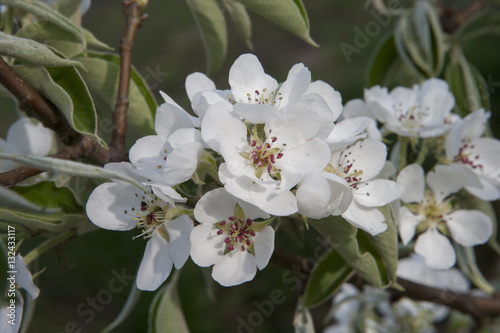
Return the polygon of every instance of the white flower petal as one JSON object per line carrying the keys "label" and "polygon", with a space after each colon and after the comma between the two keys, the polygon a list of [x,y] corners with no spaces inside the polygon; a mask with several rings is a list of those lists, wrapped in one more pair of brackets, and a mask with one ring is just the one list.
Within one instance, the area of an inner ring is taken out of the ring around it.
{"label": "white flower petal", "polygon": [[[271,93],[277,89],[278,85],[277,81],[273,78],[265,73],[263,68],[256,56],[251,54],[243,54],[236,59],[229,72],[229,81],[234,99],[238,102],[249,103],[249,98],[251,98],[250,102],[254,102],[256,91],[260,92],[257,97],[261,97],[265,99],[270,97]],[[248,96],[249,93],[251,97]]]}
{"label": "white flower petal", "polygon": [[437,202],[441,202],[447,197],[451,194],[459,191],[465,184],[466,179],[463,171],[459,168],[454,168],[444,165],[438,165],[435,167],[435,171],[432,171],[427,174],[427,184],[432,190],[437,201]]}
{"label": "white flower petal", "polygon": [[407,207],[401,207],[397,218],[397,222],[399,234],[402,241],[404,245],[407,245],[413,238],[415,234],[416,229],[419,223],[423,220],[423,216],[413,214]]}
{"label": "white flower petal", "polygon": [[430,268],[435,269],[449,269],[456,263],[456,255],[453,247],[449,239],[438,232],[436,228],[430,228],[418,237],[414,249],[416,253],[424,257],[426,265]]}
{"label": "white flower petal", "polygon": [[467,186],[466,189],[468,192],[481,199],[487,201],[494,201],[500,198],[500,190],[495,186],[491,180],[485,177],[479,177],[480,187],[474,186]]}
{"label": "white flower petal", "polygon": [[365,117],[355,117],[353,118],[349,118],[335,124],[334,128],[326,140],[329,144],[331,151],[341,149],[354,142],[360,139],[366,138],[367,134],[365,131],[370,123],[372,122],[372,119]]}
{"label": "white flower petal", "polygon": [[219,102],[208,109],[202,122],[201,131],[203,139],[209,147],[218,152],[220,152],[220,144],[232,145],[236,149],[243,147],[248,146],[247,137],[247,127],[237,114],[233,113],[231,106],[226,103]]}
{"label": "white flower petal", "polygon": [[[157,109],[155,120],[155,127],[156,133],[160,136],[167,138],[175,131],[181,128],[185,128],[200,127],[200,120],[188,114],[185,110],[180,107],[174,102],[176,104],[165,103],[161,104]],[[161,95],[165,98],[168,97],[165,93]]]}
{"label": "white flower petal", "polygon": [[254,124],[261,124],[265,123],[275,116],[276,109],[273,105],[267,104],[256,104],[240,103],[236,103],[233,107],[233,111],[235,112],[243,118]]}
{"label": "white flower petal", "polygon": [[151,136],[146,136],[139,139],[136,142],[130,149],[129,154],[129,158],[132,163],[138,168],[143,169],[149,169],[154,170],[159,165],[164,165],[163,156],[166,156],[165,150],[167,150],[168,146],[166,138],[156,135],[149,135]]}
{"label": "white flower petal", "polygon": [[404,186],[405,190],[401,196],[401,200],[406,203],[420,202],[425,199],[425,184],[424,171],[420,165],[416,164],[411,164],[401,170],[399,174],[396,179],[398,184]]}
{"label": "white flower petal", "polygon": [[393,181],[385,179],[375,179],[368,182],[362,182],[357,184],[356,190],[353,191],[353,199],[363,206],[372,207],[378,207],[383,206],[399,198],[404,191],[404,187],[401,185]]}
{"label": "white flower petal", "polygon": [[[367,139],[358,141],[353,145],[344,150],[340,157],[344,161],[342,166],[346,166],[352,162],[352,166],[351,170],[359,170],[363,173],[358,178],[362,181],[367,181],[378,175],[385,165],[387,153],[387,148],[382,142],[370,139]],[[331,160],[330,164],[335,165]],[[344,156],[348,154],[348,158]],[[348,164],[347,160],[351,161]]]}
{"label": "white flower petal", "polygon": [[47,155],[50,151],[54,142],[54,132],[51,130],[45,127],[40,123],[35,124],[28,118],[20,118],[10,126],[7,132],[6,140],[12,147],[12,152],[24,154],[43,156]]}
{"label": "white flower petal", "polygon": [[199,72],[196,72],[191,74],[186,77],[185,86],[188,97],[191,102],[192,108],[195,113],[198,114],[198,108],[200,103],[200,99],[203,92],[209,90],[209,91],[217,89],[214,82],[204,74]]}
{"label": "white flower petal", "polygon": [[219,261],[224,256],[225,244],[224,242],[225,236],[217,234],[218,228],[210,224],[200,224],[193,228],[190,236],[191,244],[191,248],[190,255],[192,259],[198,266],[207,267],[212,265]]}
{"label": "white flower petal", "polygon": [[362,229],[373,235],[376,235],[383,232],[387,229],[387,225],[388,224],[384,223],[385,219],[384,215],[376,208],[370,208],[359,205],[354,199],[351,204],[347,210],[342,215],[348,222],[352,224],[358,228]]}
{"label": "white flower petal", "polygon": [[[330,159],[330,151],[326,142],[317,138],[312,139],[299,146],[291,149],[283,150],[283,158],[276,160],[275,166],[279,169],[285,169],[287,165],[290,166],[301,175],[310,172],[319,172],[326,167]],[[290,184],[290,188],[296,184]]]}
{"label": "white flower petal", "polygon": [[222,163],[219,167],[219,178],[227,192],[240,199],[249,202],[253,202],[250,194],[250,189],[255,182],[250,178],[245,176],[234,176],[228,169],[226,163]]}
{"label": "white flower petal", "polygon": [[[319,117],[319,113],[314,110],[320,105],[316,100],[308,99],[296,103],[290,104],[283,108],[275,112],[275,116],[268,121],[265,126],[265,133],[271,132],[277,139],[274,145],[287,144],[285,145],[290,148],[296,147],[317,136],[322,128],[323,119]],[[333,123],[330,124],[333,128]]]}
{"label": "white flower petal", "polygon": [[255,256],[246,251],[235,250],[227,254],[218,262],[213,266],[212,277],[223,286],[234,286],[252,280],[256,273],[257,269]]}
{"label": "white flower petal", "polygon": [[321,80],[317,80],[309,84],[307,91],[304,97],[307,98],[309,94],[314,93],[318,94],[324,99],[332,113],[333,119],[331,120],[335,121],[339,117],[342,112],[342,99],[340,93],[337,91],[327,83]]}
{"label": "white flower petal", "polygon": [[24,262],[23,257],[18,253],[15,258],[15,271],[17,271],[15,283],[19,285],[19,287],[25,289],[32,299],[36,299],[40,293],[40,289],[34,285],[33,280],[31,273],[27,268]]}
{"label": "white flower petal", "polygon": [[143,195],[142,192],[133,185],[127,184],[110,183],[108,182],[100,185],[93,191],[88,200],[86,207],[87,215],[92,222],[99,227],[110,230],[130,230],[136,227],[136,223],[132,218],[132,207],[140,208],[140,199],[136,198],[136,193]]}
{"label": "white flower petal", "polygon": [[277,107],[280,108],[291,103],[298,101],[306,92],[310,84],[311,78],[311,74],[307,67],[302,64],[296,64],[290,70],[286,81],[282,84],[279,90],[279,94],[277,97]]}
{"label": "white flower petal", "polygon": [[197,221],[201,223],[206,223],[213,224],[226,219],[229,217],[234,215],[236,204],[236,202],[232,196],[223,188],[217,188],[219,189],[212,190],[203,195],[197,203],[194,210],[194,215]]}
{"label": "white flower petal", "polygon": [[189,239],[191,232],[193,229],[193,222],[187,215],[183,215],[173,220],[165,221],[164,224],[167,230],[169,237],[168,248],[169,246],[170,256],[175,266],[175,268],[179,269],[183,266],[190,254],[191,243]]}
{"label": "white flower petal", "polygon": [[458,210],[446,216],[447,226],[453,239],[458,243],[464,246],[473,246],[487,242],[492,234],[492,222],[489,216],[478,210]]}
{"label": "white flower petal", "polygon": [[273,227],[267,226],[259,232],[258,232],[254,238],[254,243],[255,255],[257,267],[261,270],[266,267],[271,257],[274,250],[274,243],[275,233]]}
{"label": "white flower petal", "polygon": [[167,241],[156,232],[155,231],[147,243],[144,255],[140,265],[137,277],[137,285],[138,289],[152,291],[157,289],[167,278],[169,276],[172,269],[172,260],[169,251],[169,247]]}
{"label": "white flower petal", "polygon": [[162,176],[165,183],[172,186],[182,183],[190,179],[198,167],[198,163],[204,151],[203,145],[197,142],[193,142],[187,144],[172,151],[167,157],[166,164],[163,170]]}
{"label": "white flower petal", "polygon": [[311,173],[304,176],[296,192],[296,197],[300,214],[304,215],[308,217],[318,219],[326,217],[330,215],[339,215],[345,212],[351,203],[352,199],[352,192],[345,180],[335,175],[327,173],[323,175],[318,173]]}
{"label": "white flower petal", "polygon": [[485,130],[487,122],[491,115],[490,112],[485,112],[484,109],[480,109],[474,112],[473,112],[466,116],[463,120],[463,125],[462,138],[471,141],[482,136]]}
{"label": "white flower petal", "polygon": [[278,216],[285,216],[290,215],[298,211],[297,201],[292,192],[288,190],[277,193],[276,187],[274,184],[268,185],[254,183],[251,187],[250,190],[251,203],[255,205],[267,213]]}

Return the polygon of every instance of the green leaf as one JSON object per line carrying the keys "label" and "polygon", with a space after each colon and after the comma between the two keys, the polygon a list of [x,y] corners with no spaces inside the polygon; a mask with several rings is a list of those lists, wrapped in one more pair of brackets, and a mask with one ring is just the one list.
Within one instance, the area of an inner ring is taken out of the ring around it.
{"label": "green leaf", "polygon": [[148,333],[169,333],[173,332],[178,333],[189,333],[189,329],[183,314],[180,301],[177,290],[177,280],[180,272],[176,271],[174,276],[170,282],[157,292],[150,306],[148,322],[149,324]]}
{"label": "green leaf", "polygon": [[34,68],[22,65],[16,65],[13,68],[19,75],[55,105],[66,117],[71,126],[77,131],[94,137],[101,145],[105,146],[105,142],[98,137],[96,133],[97,129],[97,119],[95,107],[89,91],[78,71],[71,67],[61,68]]}
{"label": "green leaf", "polygon": [[58,209],[47,209],[47,207],[37,205],[28,199],[24,197],[16,191],[8,189],[0,185],[0,206],[11,209],[25,211],[29,212],[46,213],[53,213],[58,211]]}
{"label": "green leaf", "polygon": [[33,40],[13,36],[0,32],[0,55],[9,56],[24,61],[33,65],[53,67],[77,66],[83,68],[82,64],[76,61],[59,57],[47,47]]}
{"label": "green leaf", "polygon": [[7,0],[0,0],[0,4],[11,6],[18,9],[25,11],[32,14],[36,16],[39,21],[44,21],[49,22],[75,35],[83,45],[85,50],[86,46],[86,41],[83,33],[79,26],[75,24],[72,20],[63,15],[53,8],[40,1]]}
{"label": "green leaf", "polygon": [[113,331],[117,327],[123,323],[129,316],[132,311],[139,300],[142,293],[142,291],[137,288],[136,283],[133,283],[129,294],[126,302],[119,314],[112,322],[101,331],[101,333],[107,333]]}
{"label": "green leaf", "polygon": [[[60,51],[65,51],[59,49],[58,46],[61,45],[61,41],[74,42],[78,49],[74,54],[80,53],[84,51],[84,45],[79,37],[72,33],[50,22],[36,22],[23,27],[16,35],[18,37],[28,38],[39,42],[53,46]],[[99,40],[89,31],[83,28],[80,28],[88,47],[109,51],[113,49],[112,48]],[[71,57],[71,54],[67,54],[63,52],[66,56]]]}
{"label": "green leaf", "polygon": [[[118,90],[118,85],[120,73],[120,59],[118,55],[108,53],[92,52],[88,51],[87,57],[76,57],[80,62],[84,64],[87,70],[80,72],[95,97],[96,104],[98,103],[101,117],[108,117],[112,120],[112,113],[115,107]],[[129,95],[129,108],[127,116],[130,125],[142,135],[155,134],[154,125],[154,118],[158,104],[153,94],[144,79],[133,66],[132,68]]]}
{"label": "green leaf", "polygon": [[387,74],[391,72],[391,68],[395,66],[396,62],[398,59],[398,54],[395,45],[394,39],[394,35],[391,33],[379,42],[378,46],[376,50],[372,55],[369,64],[370,62],[367,79],[367,86],[369,87],[380,84],[386,86],[389,79],[390,79]]}
{"label": "green leaf", "polygon": [[313,46],[318,46],[314,40],[310,36],[308,15],[301,0],[241,0],[241,2],[249,9],[255,12],[259,15],[281,26]]}
{"label": "green leaf", "polygon": [[473,247],[465,247],[458,244],[454,243],[457,256],[457,262],[460,269],[464,274],[466,274],[471,281],[473,283],[480,289],[485,292],[492,295],[495,291],[494,287],[490,284],[484,276],[479,269],[477,265],[476,258]]}
{"label": "green leaf", "polygon": [[423,74],[427,77],[437,77],[442,70],[444,57],[446,50],[444,36],[436,9],[428,1],[416,1],[412,12],[408,12],[400,17],[395,30],[396,46],[401,58],[419,74]]}
{"label": "green leaf", "polygon": [[234,0],[221,0],[224,6],[228,12],[230,17],[236,28],[236,30],[241,39],[244,41],[248,48],[252,50],[253,46],[251,40],[252,33],[251,28],[252,28],[251,21],[245,6],[238,1]]}
{"label": "green leaf", "polygon": [[220,67],[224,60],[227,53],[227,33],[224,15],[215,0],[186,0],[187,3],[193,15],[202,39],[207,59],[207,74],[211,75]]}
{"label": "green leaf", "polygon": [[473,65],[469,63],[465,56],[458,46],[451,51],[451,60],[445,68],[445,79],[448,83],[456,101],[455,106],[455,112],[464,117],[470,113],[481,108],[490,109],[489,93],[486,82],[477,69]]}
{"label": "green leaf", "polygon": [[52,208],[60,208],[67,213],[77,213],[82,211],[82,206],[77,203],[73,195],[69,189],[57,187],[55,183],[51,181],[43,181],[30,186],[17,186],[12,189],[19,195],[21,195],[28,200],[28,201],[41,207]]}
{"label": "green leaf", "polygon": [[0,159],[5,159],[17,161],[17,162],[29,165],[39,169],[53,172],[58,174],[61,173],[77,176],[96,178],[110,178],[122,180],[134,185],[143,190],[146,191],[145,187],[138,181],[124,174],[97,166],[73,161],[47,157],[43,157],[31,155],[0,153]]}
{"label": "green leaf", "polygon": [[[388,221],[388,229],[384,232],[376,236],[372,236],[362,230],[355,227],[340,217],[331,216],[327,218],[319,220],[309,220],[310,225],[318,230],[347,263],[350,266],[369,283],[377,287],[382,288],[392,285],[395,281],[395,268],[397,264],[397,246],[396,229],[392,220]],[[385,242],[390,242],[387,246],[382,245]]]}
{"label": "green leaf", "polygon": [[303,307],[309,308],[319,305],[330,298],[341,286],[344,282],[348,280],[353,273],[353,270],[336,250],[332,250],[324,255],[312,271],[310,275],[304,292]]}

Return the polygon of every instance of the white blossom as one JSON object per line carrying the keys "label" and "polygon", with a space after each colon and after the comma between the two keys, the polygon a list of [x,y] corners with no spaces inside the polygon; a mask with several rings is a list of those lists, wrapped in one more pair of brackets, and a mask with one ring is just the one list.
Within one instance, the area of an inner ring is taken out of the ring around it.
{"label": "white blossom", "polygon": [[449,90],[448,85],[445,81],[438,79],[429,79],[420,85],[416,85],[412,88],[401,87],[397,87],[389,92],[387,88],[376,86],[369,89],[365,89],[364,98],[368,106],[377,120],[384,124],[386,129],[399,135],[405,137],[418,137],[423,138],[436,137],[446,133],[458,116],[451,113],[454,106],[455,101],[453,96]]}
{"label": "white blossom", "polygon": [[[189,235],[193,227],[193,223],[187,215],[182,215],[176,207],[176,203],[186,201],[169,186],[148,186],[145,192],[130,184],[119,180],[114,180],[100,185],[92,192],[87,203],[86,210],[89,219],[96,225],[104,229],[124,231],[136,228],[142,229],[135,238],[142,237],[148,240],[143,258],[138,271],[137,281],[137,287],[142,290],[155,290],[166,280],[170,273],[173,265],[178,269],[182,267],[189,255],[190,247]],[[145,181],[131,171],[135,167],[127,162],[108,164],[104,167],[123,172],[140,181]]]}
{"label": "white blossom", "polygon": [[466,177],[468,181],[465,187],[467,191],[483,200],[492,201],[500,198],[500,141],[494,138],[482,137],[490,114],[481,109],[466,116],[463,120],[456,123],[446,138],[446,152],[447,162],[455,166],[463,168]]}
{"label": "white blossom", "polygon": [[252,205],[238,199],[226,192],[223,187],[206,193],[197,203],[194,212],[195,219],[202,224],[195,227],[191,233],[191,257],[196,264],[203,267],[214,265],[212,272],[212,277],[223,286],[233,286],[252,280],[257,270],[266,267],[274,249],[274,229],[269,225],[269,220],[258,222],[259,218],[266,219],[270,217],[267,213]]}
{"label": "white blossom", "polygon": [[406,188],[400,200],[407,204],[400,209],[398,220],[399,233],[403,243],[408,244],[414,237],[419,232],[415,245],[415,252],[425,258],[426,266],[435,269],[447,269],[455,265],[456,255],[453,247],[447,236],[463,246],[472,246],[484,243],[488,240],[492,233],[492,223],[490,217],[478,210],[471,210],[457,209],[452,201],[451,194],[456,192],[462,188],[464,183],[463,171],[443,165],[437,165],[434,171],[428,173],[425,181],[424,176],[424,171],[420,165],[412,164],[402,169],[397,178],[397,182]]}

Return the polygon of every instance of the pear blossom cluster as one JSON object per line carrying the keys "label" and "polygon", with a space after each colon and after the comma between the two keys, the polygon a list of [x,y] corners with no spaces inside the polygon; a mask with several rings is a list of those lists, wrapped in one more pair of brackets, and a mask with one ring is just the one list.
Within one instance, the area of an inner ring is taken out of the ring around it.
{"label": "pear blossom cluster", "polygon": [[[141,138],[130,148],[130,163],[110,163],[105,167],[123,173],[143,184],[143,190],[116,178],[98,186],[87,201],[87,213],[90,220],[99,227],[112,230],[136,230],[135,238],[147,239],[144,256],[138,272],[137,287],[144,290],[155,290],[167,279],[173,268],[180,269],[189,257],[197,266],[212,267],[212,277],[223,286],[232,286],[252,280],[258,271],[267,267],[274,250],[275,234],[278,230],[280,217],[301,216],[306,220],[340,216],[357,228],[374,236],[384,233],[389,226],[380,208],[390,206],[396,221],[401,242],[422,257],[427,269],[449,270],[457,262],[453,243],[468,247],[486,243],[492,234],[492,221],[483,211],[464,206],[459,196],[468,193],[484,200],[497,200],[500,196],[500,141],[483,136],[489,113],[481,109],[463,118],[453,112],[454,98],[444,80],[430,79],[412,88],[398,87],[392,90],[377,86],[365,90],[364,99],[349,100],[343,107],[340,93],[324,81],[312,81],[310,71],[301,63],[291,68],[285,81],[280,83],[265,72],[256,55],[244,54],[235,61],[229,72],[229,89],[217,89],[213,81],[202,73],[193,73],[186,78],[186,91],[191,103],[191,114],[162,91],[164,102],[157,110],[155,121],[156,134]],[[408,160],[408,147],[423,150],[419,163]],[[431,167],[423,162],[427,157],[436,163]]]}

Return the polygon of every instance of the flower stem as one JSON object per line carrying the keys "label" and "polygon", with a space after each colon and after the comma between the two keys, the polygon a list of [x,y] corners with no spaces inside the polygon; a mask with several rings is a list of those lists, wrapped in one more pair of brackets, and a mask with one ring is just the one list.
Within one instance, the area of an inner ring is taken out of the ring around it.
{"label": "flower stem", "polygon": [[48,239],[42,243],[37,247],[28,253],[24,258],[25,265],[28,266],[30,262],[37,258],[43,253],[68,239],[73,238],[76,234],[76,230],[70,230],[66,232],[53,237]]}
{"label": "flower stem", "polygon": [[414,163],[421,165],[422,165],[425,160],[428,151],[429,151],[428,147],[429,148],[428,142],[425,138],[422,143],[422,146],[418,153],[417,157]]}
{"label": "flower stem", "polygon": [[407,154],[409,142],[409,138],[399,136],[400,144],[400,153],[399,170],[402,170],[407,164]]}

